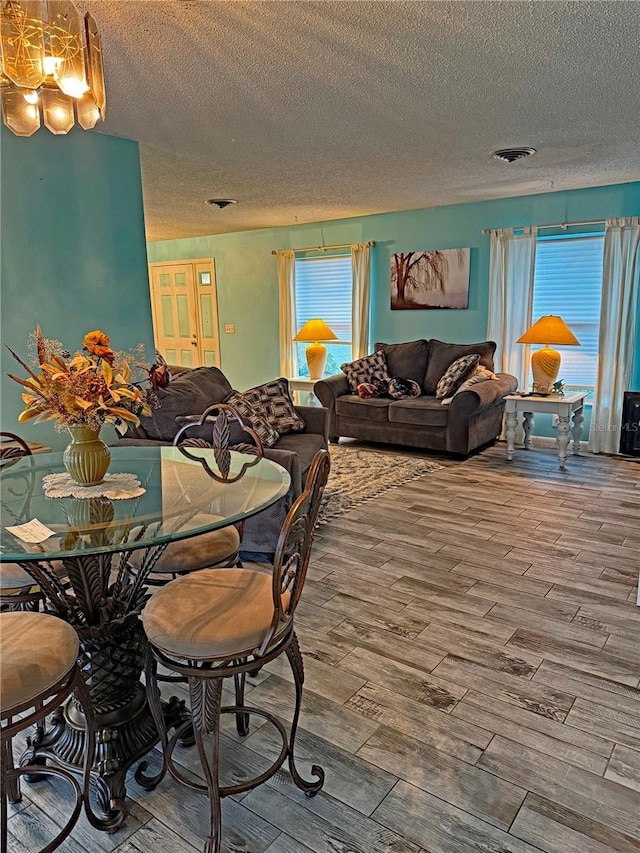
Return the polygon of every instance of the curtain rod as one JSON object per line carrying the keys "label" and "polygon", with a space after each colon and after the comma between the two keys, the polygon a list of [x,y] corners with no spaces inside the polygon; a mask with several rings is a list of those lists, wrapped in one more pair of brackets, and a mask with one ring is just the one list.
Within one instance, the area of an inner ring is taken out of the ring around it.
{"label": "curtain rod", "polygon": [[[296,248],[291,250],[295,253],[311,251],[323,251],[351,247],[354,243],[344,243],[342,244],[337,244],[326,246],[315,246]],[[363,245],[371,246],[375,246],[375,241],[366,241]],[[278,250],[272,250],[271,254],[274,255],[278,254]]]}
{"label": "curtain rod", "polygon": [[[535,227],[539,229],[558,228],[566,229],[568,227],[587,225],[593,225],[597,224],[601,225],[605,225],[605,220],[601,219],[600,220],[596,220],[573,222],[551,223],[539,225],[533,224],[531,223],[526,225],[513,227],[513,230],[519,230],[530,227]],[[483,229],[482,232],[485,235],[489,235],[492,230],[505,230],[503,229]]]}

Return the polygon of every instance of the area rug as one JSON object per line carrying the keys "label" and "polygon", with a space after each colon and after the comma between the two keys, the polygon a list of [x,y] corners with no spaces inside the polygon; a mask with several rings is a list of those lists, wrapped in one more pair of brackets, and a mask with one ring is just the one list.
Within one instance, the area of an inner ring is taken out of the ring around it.
{"label": "area rug", "polygon": [[397,486],[444,467],[436,462],[414,456],[406,456],[399,453],[389,453],[337,445],[330,445],[331,469],[320,510],[319,523],[321,524]]}

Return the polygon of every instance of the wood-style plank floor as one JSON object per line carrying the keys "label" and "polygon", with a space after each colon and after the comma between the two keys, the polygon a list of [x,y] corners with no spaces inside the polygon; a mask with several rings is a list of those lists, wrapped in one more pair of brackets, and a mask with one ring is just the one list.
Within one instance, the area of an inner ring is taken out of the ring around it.
{"label": "wood-style plank floor", "polygon": [[[298,754],[304,772],[316,761],[326,768],[325,788],[314,800],[303,797],[284,772],[251,793],[224,803],[224,853],[596,853],[640,851],[640,612],[635,603],[640,556],[640,465],[632,461],[585,456],[569,458],[566,473],[560,472],[552,450],[519,451],[511,464],[504,460],[504,445],[497,445],[464,462],[445,460],[442,469],[387,493],[319,529],[308,583],[297,615],[307,677]],[[204,848],[206,799],[168,780],[151,794],[130,783],[131,811],[126,827],[111,836],[99,835],[80,822],[62,852],[115,851],[122,853],[190,853]],[[47,782],[25,788],[24,800],[9,821],[11,853],[36,850],[62,817],[63,789]],[[224,775],[237,780],[264,769],[277,748],[271,730],[256,725],[242,742],[225,722]],[[289,718],[293,684],[284,659],[267,667],[252,682],[249,700]],[[197,772],[196,750],[182,750],[177,760]]]}

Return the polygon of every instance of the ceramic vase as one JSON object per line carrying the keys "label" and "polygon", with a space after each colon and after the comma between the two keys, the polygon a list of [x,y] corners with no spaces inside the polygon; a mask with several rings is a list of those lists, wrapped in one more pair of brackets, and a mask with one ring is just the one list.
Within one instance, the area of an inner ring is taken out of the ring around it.
{"label": "ceramic vase", "polygon": [[63,462],[66,470],[73,480],[84,486],[93,486],[102,482],[110,463],[110,452],[108,447],[99,437],[99,430],[94,430],[85,426],[69,426],[68,430],[72,438],[63,455]]}

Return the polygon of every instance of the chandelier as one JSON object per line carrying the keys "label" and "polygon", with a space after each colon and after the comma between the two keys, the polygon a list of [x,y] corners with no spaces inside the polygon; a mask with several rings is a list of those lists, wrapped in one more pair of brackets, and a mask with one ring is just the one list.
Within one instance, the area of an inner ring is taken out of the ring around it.
{"label": "chandelier", "polygon": [[29,137],[40,128],[42,122],[54,134],[67,134],[76,122],[85,130],[93,128],[99,119],[104,120],[106,104],[102,59],[101,39],[94,19],[88,12],[82,20],[70,0],[0,0],[0,92],[4,124],[17,136]]}

